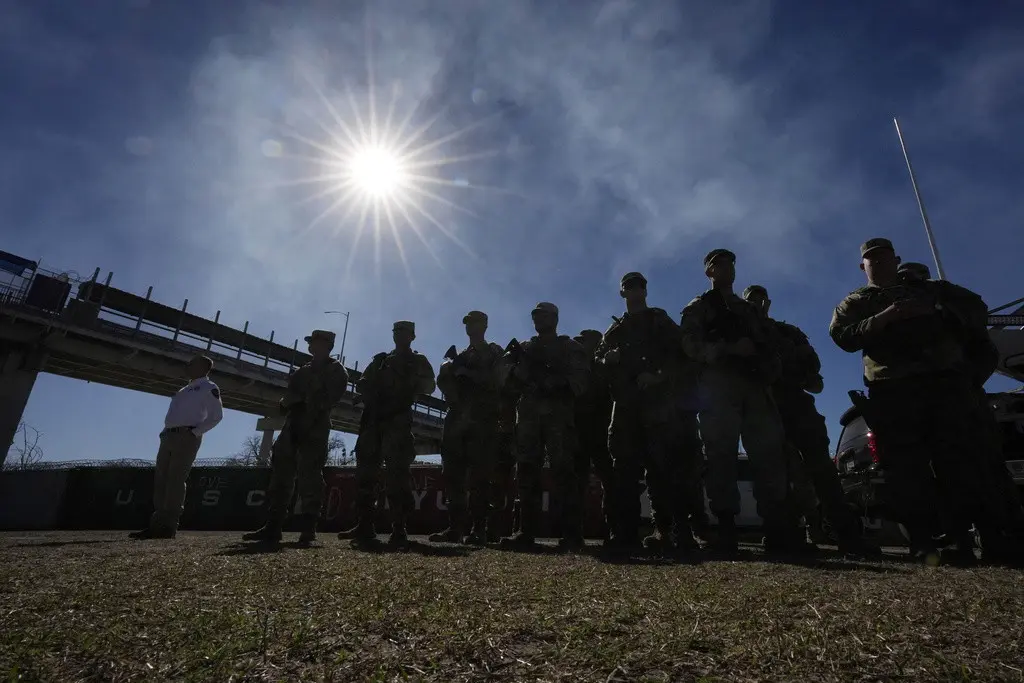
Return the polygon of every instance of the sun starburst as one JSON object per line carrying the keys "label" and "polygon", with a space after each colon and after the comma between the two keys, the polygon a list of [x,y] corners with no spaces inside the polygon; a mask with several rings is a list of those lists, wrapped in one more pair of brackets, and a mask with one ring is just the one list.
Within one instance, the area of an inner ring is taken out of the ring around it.
{"label": "sun starburst", "polygon": [[477,215],[454,198],[455,193],[471,190],[502,190],[482,187],[453,172],[459,164],[498,155],[501,150],[482,150],[460,155],[444,154],[454,142],[465,148],[464,136],[489,120],[489,116],[444,135],[430,136],[442,112],[414,126],[415,106],[399,123],[394,120],[400,92],[397,83],[393,88],[383,117],[379,116],[371,65],[368,61],[370,79],[365,108],[359,106],[352,88],[346,85],[343,97],[331,97],[301,68],[320,105],[305,112],[318,130],[311,134],[291,125],[283,134],[299,146],[290,156],[315,165],[316,173],[280,184],[316,186],[315,191],[300,202],[324,202],[327,206],[306,225],[306,231],[326,224],[335,235],[349,229],[354,235],[345,272],[346,280],[357,256],[360,242],[368,227],[372,230],[375,251],[374,262],[379,276],[381,242],[385,231],[389,232],[411,287],[413,283],[404,237],[410,230],[428,255],[441,267],[441,259],[427,238],[429,230],[436,230],[475,260],[479,258],[453,228],[451,217],[453,212],[477,219]]}

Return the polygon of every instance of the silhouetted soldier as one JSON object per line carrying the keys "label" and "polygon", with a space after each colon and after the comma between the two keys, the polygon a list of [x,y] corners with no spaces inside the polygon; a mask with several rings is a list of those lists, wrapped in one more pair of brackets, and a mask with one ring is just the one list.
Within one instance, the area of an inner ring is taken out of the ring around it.
{"label": "silhouetted soldier", "polygon": [[[373,519],[377,496],[376,486],[380,469],[384,467],[385,490],[392,518],[392,531],[387,544],[393,547],[405,547],[407,542],[406,520],[413,506],[410,467],[415,458],[414,439],[412,432],[412,408],[418,395],[432,393],[436,387],[434,371],[426,357],[411,349],[415,334],[415,323],[407,321],[397,321],[393,327],[394,351],[375,354],[355,386],[364,406],[359,436],[355,447],[356,465],[356,507],[358,522],[352,536],[352,544],[358,548],[376,542]],[[341,532],[340,539],[348,536],[347,532]]]}
{"label": "silhouetted soldier", "polygon": [[[450,527],[429,537],[432,542],[467,542],[483,546],[487,541],[487,525],[496,463],[499,401],[499,366],[505,349],[484,339],[489,317],[484,312],[472,311],[463,318],[470,345],[452,358],[446,358],[439,370],[437,382],[449,406],[445,420],[441,451]],[[468,509],[473,528],[466,538],[467,506],[467,483],[468,487]]]}
{"label": "silhouetted soldier", "polygon": [[836,535],[840,550],[846,553],[862,555],[876,555],[881,551],[863,540],[857,516],[846,502],[838,472],[830,454],[828,431],[825,419],[816,409],[813,395],[823,390],[820,359],[804,333],[796,326],[768,317],[771,301],[765,288],[759,285],[751,285],[744,290],[743,297],[774,325],[782,364],[782,374],[772,388],[797,472],[790,471],[794,496],[797,501],[797,513],[805,516],[812,525],[820,526],[817,504],[818,500]]}
{"label": "silhouetted soldier", "polygon": [[862,266],[869,284],[851,293],[835,308],[829,333],[838,346],[848,352],[862,351],[865,383],[868,389],[867,419],[876,437],[893,514],[908,530],[913,555],[924,560],[936,552],[933,535],[936,518],[956,547],[942,558],[960,565],[975,562],[970,524],[993,526],[988,468],[964,456],[977,446],[980,436],[977,414],[977,377],[972,377],[966,349],[971,339],[987,334],[979,321],[966,320],[963,312],[969,308],[961,293],[938,281],[903,282],[898,272],[899,259],[889,239],[874,238],[861,245]]}
{"label": "silhouetted soldier", "polygon": [[588,371],[586,356],[582,347],[566,335],[557,335],[558,309],[553,303],[541,302],[534,308],[532,315],[537,335],[507,353],[503,367],[503,380],[522,390],[517,409],[516,435],[518,451],[517,483],[520,506],[520,523],[518,531],[501,541],[503,547],[529,549],[534,545],[539,529],[542,500],[542,468],[547,453],[554,481],[555,494],[561,510],[560,549],[573,550],[583,546],[575,462],[577,444],[574,423],[574,400],[585,391]]}
{"label": "silhouetted soldier", "polygon": [[[647,279],[641,273],[631,272],[621,277],[619,294],[625,301],[627,311],[607,329],[596,355],[608,378],[614,403],[608,441],[613,463],[616,488],[615,515],[609,548],[625,551],[637,544],[640,509],[635,483],[645,473],[656,531],[642,541],[646,548],[664,551],[693,547],[694,541],[686,516],[687,491],[679,485],[692,486],[699,481],[700,446],[697,437],[696,412],[682,410],[685,392],[696,393],[696,366],[685,357],[680,342],[680,329],[663,309],[647,307]],[[682,445],[687,452],[681,455],[679,449]],[[680,467],[687,471],[680,477]]]}
{"label": "silhouetted soldier", "polygon": [[273,446],[272,453],[268,516],[266,524],[258,530],[244,535],[243,541],[280,542],[283,525],[297,480],[300,533],[299,543],[307,545],[316,540],[316,530],[322,506],[325,481],[322,472],[327,460],[331,425],[330,414],[333,407],[347,391],[348,375],[342,364],[330,356],[335,340],[335,333],[323,330],[314,330],[305,340],[313,359],[296,370],[289,379],[288,387],[279,407],[286,417],[284,426]]}
{"label": "silhouetted soldier", "polygon": [[499,390],[498,428],[495,471],[492,492],[491,514],[488,524],[488,541],[497,543],[504,533],[511,533],[511,527],[506,526],[504,532],[500,530],[499,520],[506,520],[505,508],[513,508],[513,485],[517,456],[515,437],[516,406],[520,397],[519,390],[507,383]]}
{"label": "silhouetted soldier", "polygon": [[770,390],[781,373],[781,360],[772,344],[773,334],[765,319],[748,303],[732,292],[735,276],[735,254],[725,249],[714,249],[704,259],[705,272],[713,287],[696,298],[683,310],[681,323],[683,347],[691,357],[703,363],[700,429],[707,458],[706,486],[712,512],[718,519],[718,532],[712,546],[729,554],[737,550],[736,516],[741,511],[737,480],[739,442],[741,438],[754,471],[754,491],[759,515],[764,522],[766,551],[804,551],[808,548],[787,505],[788,488],[787,465],[782,424]]}

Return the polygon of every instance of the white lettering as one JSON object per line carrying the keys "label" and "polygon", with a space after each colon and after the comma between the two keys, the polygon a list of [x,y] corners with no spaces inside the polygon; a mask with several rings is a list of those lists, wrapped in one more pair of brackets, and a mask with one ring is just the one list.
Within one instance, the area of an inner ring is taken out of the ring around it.
{"label": "white lettering", "polygon": [[414,509],[418,511],[421,509],[421,504],[423,500],[426,496],[428,492],[425,490],[421,491],[413,491]]}
{"label": "white lettering", "polygon": [[261,490],[252,490],[248,492],[246,499],[246,505],[252,507],[257,507],[263,505],[265,501],[266,495],[265,491]]}
{"label": "white lettering", "polygon": [[122,500],[122,495],[123,491],[119,489],[116,496],[115,501],[115,505],[127,505],[131,503],[133,499],[134,494],[134,490],[129,490],[128,493],[127,498]]}
{"label": "white lettering", "polygon": [[216,490],[208,490],[204,492],[202,500],[202,506],[215,506],[219,504],[220,495],[220,491]]}

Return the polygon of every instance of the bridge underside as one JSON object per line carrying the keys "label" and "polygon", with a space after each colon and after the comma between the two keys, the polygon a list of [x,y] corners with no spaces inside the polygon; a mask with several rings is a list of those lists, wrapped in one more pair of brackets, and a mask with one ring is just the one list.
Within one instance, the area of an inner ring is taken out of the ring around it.
{"label": "bridge underside", "polygon": [[[211,377],[220,387],[225,408],[259,416],[275,416],[288,379],[287,373],[242,362],[223,355],[154,335],[136,333],[129,338],[119,329],[86,329],[50,320],[45,328],[36,321],[13,317],[0,319],[0,345],[5,351],[32,357],[35,365],[22,373],[48,372],[55,375],[169,397],[176,393],[185,382],[182,372],[185,363],[195,352],[204,352],[215,360],[215,368]],[[440,445],[440,417],[417,414],[414,434],[418,453],[437,453]],[[361,412],[348,394],[332,413],[332,429],[357,434]]]}

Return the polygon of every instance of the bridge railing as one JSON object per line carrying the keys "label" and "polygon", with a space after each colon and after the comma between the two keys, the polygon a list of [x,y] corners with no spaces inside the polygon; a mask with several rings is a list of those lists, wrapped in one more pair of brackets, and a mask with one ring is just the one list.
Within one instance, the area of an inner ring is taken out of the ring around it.
{"label": "bridge railing", "polygon": [[[219,367],[229,367],[263,376],[272,383],[286,382],[289,375],[299,366],[311,360],[309,354],[298,350],[298,339],[290,349],[274,341],[274,331],[267,340],[248,333],[248,321],[241,331],[220,324],[220,311],[213,321],[187,313],[187,300],[179,310],[151,300],[152,286],[144,298],[110,287],[111,273],[102,284],[97,281],[99,269],[95,271],[92,278],[84,281],[74,272],[58,272],[37,268],[28,275],[15,275],[10,282],[0,284],[0,310],[15,309],[57,320],[73,320],[73,324],[96,329],[121,337],[157,346],[173,352],[201,352],[210,356]],[[447,409],[444,400],[433,396],[421,396],[413,406],[415,415],[430,427],[439,426]],[[76,306],[95,306],[95,316],[74,315]],[[362,373],[350,368],[349,393],[355,393],[355,382]],[[241,343],[228,343],[217,337],[237,338]],[[199,328],[209,330],[205,336],[192,330]]]}

